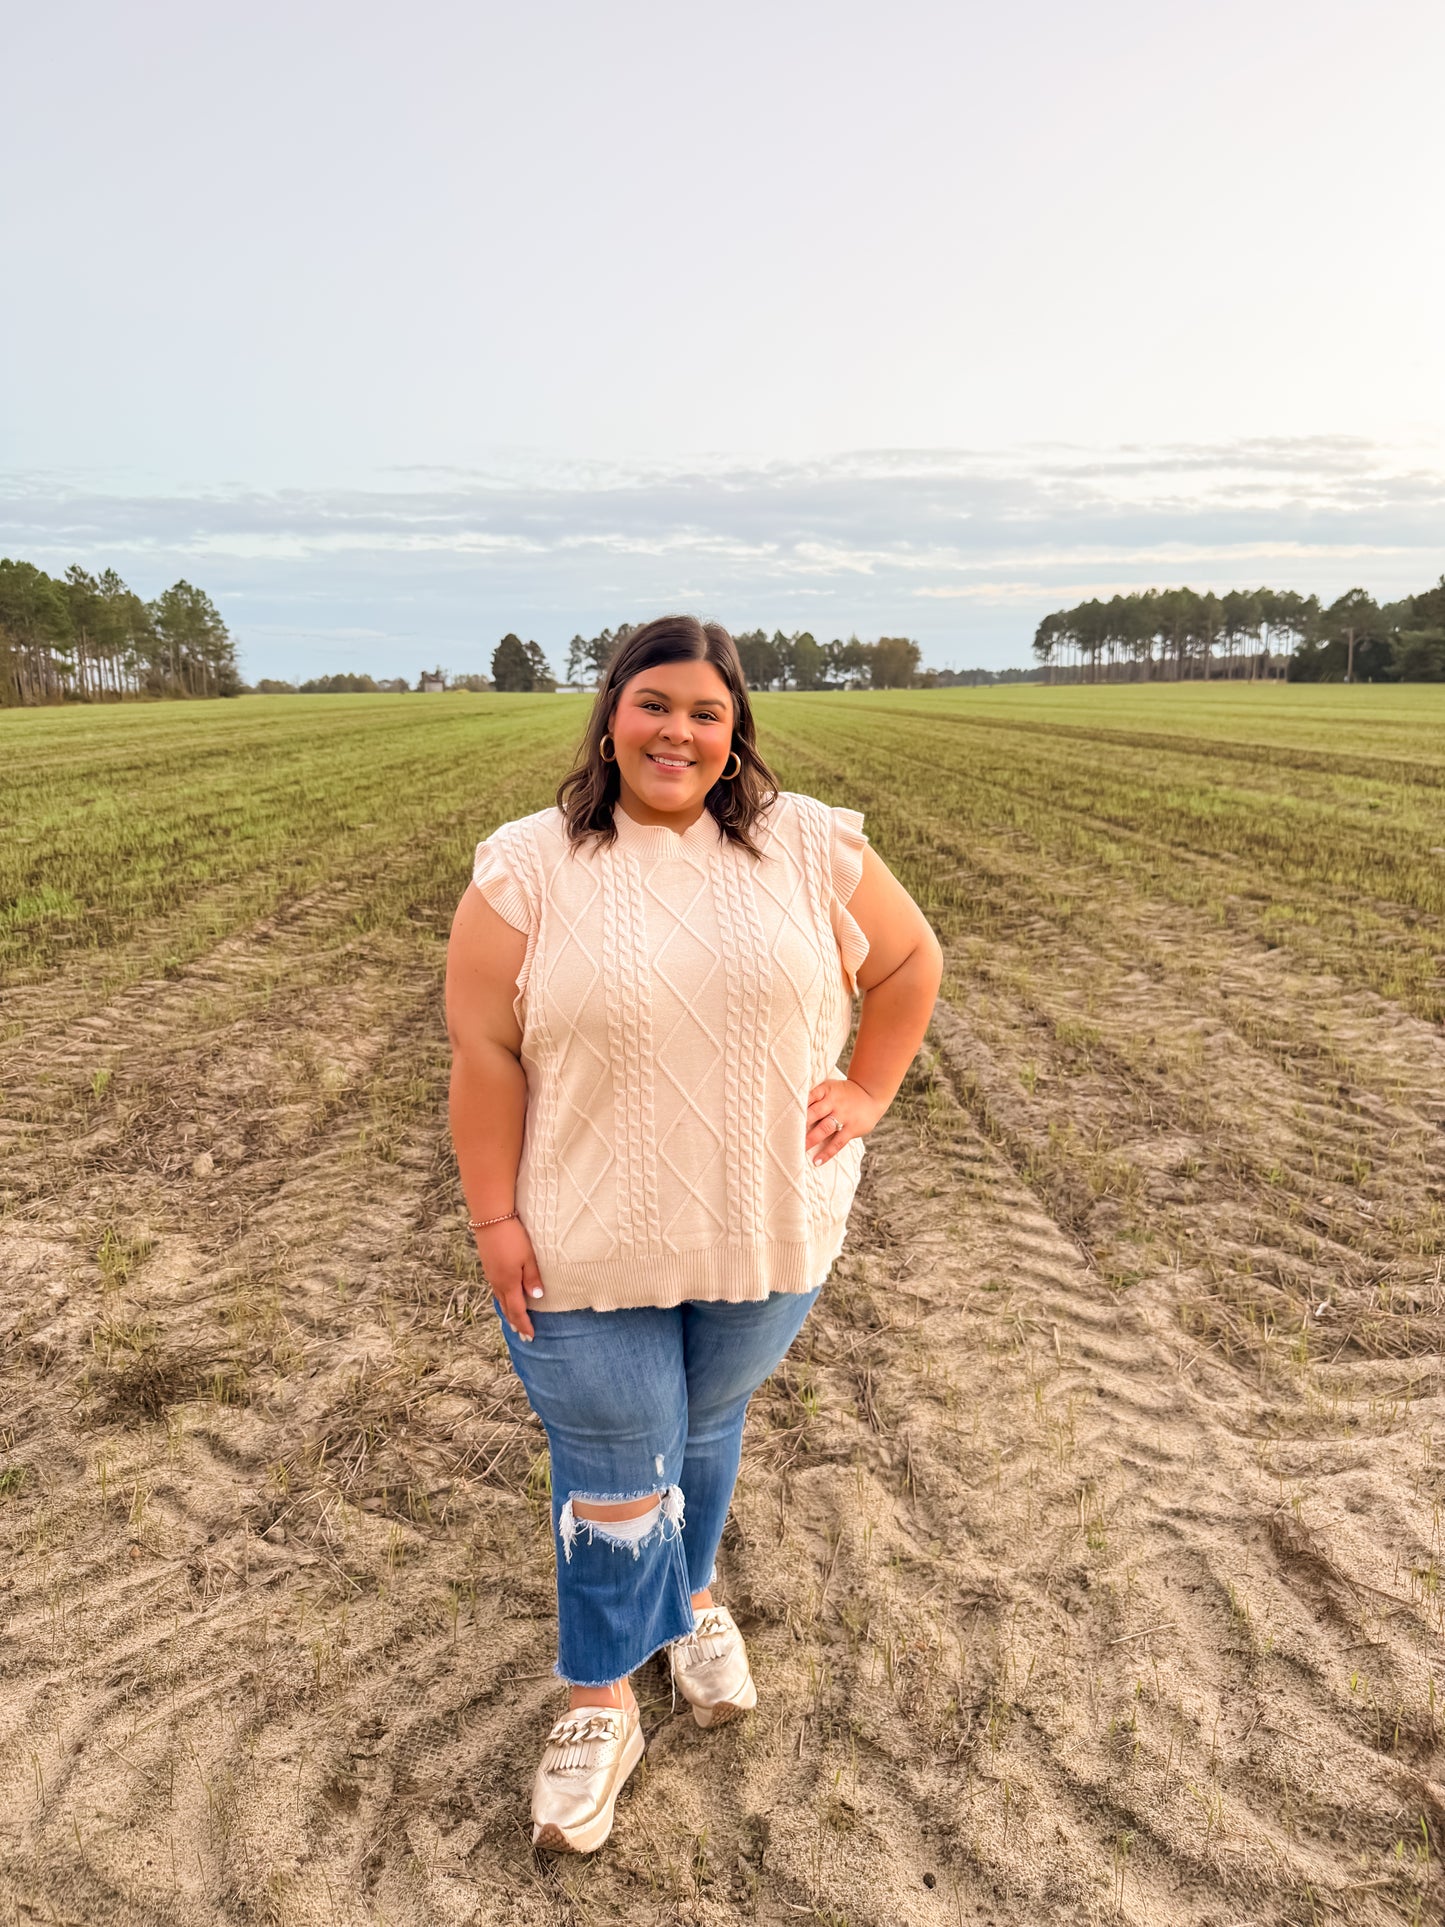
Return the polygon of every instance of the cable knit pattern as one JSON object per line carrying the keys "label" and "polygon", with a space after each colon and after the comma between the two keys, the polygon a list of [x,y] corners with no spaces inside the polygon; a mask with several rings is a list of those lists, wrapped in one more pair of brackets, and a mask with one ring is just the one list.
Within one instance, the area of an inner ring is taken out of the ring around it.
{"label": "cable knit pattern", "polygon": [[867,940],[846,906],[861,876],[865,837],[861,813],[783,791],[756,828],[760,861],[727,840],[707,813],[684,832],[637,823],[618,809],[616,844],[571,846],[556,808],[504,824],[478,847],[473,879],[500,914],[528,938],[515,996],[529,1095],[516,1205],[536,1250],[549,1310],[675,1304],[687,1298],[757,1300],[774,1291],[809,1291],[825,1277],[843,1243],[865,1151],[859,1139],[819,1167],[804,1152],[808,1090],[840,1069]]}
{"label": "cable knit pattern", "polygon": [[714,912],[718,925],[728,1009],[723,1061],[725,1115],[735,1124],[728,1141],[728,1244],[751,1246],[763,1236],[760,1175],[764,1154],[759,1111],[749,1100],[766,1076],[766,1046],[772,994],[771,962],[751,880],[738,864],[721,860],[711,865]]}
{"label": "cable knit pattern", "polygon": [[641,880],[636,861],[602,865],[604,906],[603,974],[608,998],[610,1052],[617,1175],[618,1239],[624,1249],[646,1249],[659,1210],[655,1146],[654,1075],[650,986],[637,964],[646,947],[641,921]]}

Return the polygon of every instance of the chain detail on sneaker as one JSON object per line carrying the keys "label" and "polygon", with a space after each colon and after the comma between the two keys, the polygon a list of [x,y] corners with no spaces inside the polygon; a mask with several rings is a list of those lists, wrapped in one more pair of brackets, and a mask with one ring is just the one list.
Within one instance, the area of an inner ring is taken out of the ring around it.
{"label": "chain detail on sneaker", "polygon": [[668,1647],[673,1683],[692,1707],[695,1722],[705,1728],[724,1723],[757,1705],[757,1695],[741,1633],[725,1607],[710,1606],[696,1611],[693,1632]]}
{"label": "chain detail on sneaker", "polygon": [[603,1707],[577,1708],[557,1721],[550,1731],[534,1781],[532,1805],[534,1846],[556,1852],[590,1852],[602,1845],[611,1832],[617,1795],[644,1753],[640,1711],[634,1706],[626,1709]]}

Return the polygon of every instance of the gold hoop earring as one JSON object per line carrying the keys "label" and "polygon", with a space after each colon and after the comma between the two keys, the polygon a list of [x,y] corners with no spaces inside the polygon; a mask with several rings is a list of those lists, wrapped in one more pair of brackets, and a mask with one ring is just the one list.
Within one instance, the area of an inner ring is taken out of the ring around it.
{"label": "gold hoop earring", "polygon": [[742,766],[742,760],[737,751],[730,751],[730,759],[735,759],[738,767],[730,772],[725,765],[720,780],[733,781],[740,774]]}
{"label": "gold hoop earring", "polygon": [[611,732],[605,732],[599,743],[599,754],[602,760],[606,762],[616,761],[614,741],[613,751],[610,755],[603,746],[608,742],[613,740]]}

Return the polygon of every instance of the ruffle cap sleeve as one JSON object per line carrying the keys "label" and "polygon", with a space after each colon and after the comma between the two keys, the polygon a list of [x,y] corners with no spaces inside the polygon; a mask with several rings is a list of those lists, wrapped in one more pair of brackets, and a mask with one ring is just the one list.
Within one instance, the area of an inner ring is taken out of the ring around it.
{"label": "ruffle cap sleeve", "polygon": [[832,805],[831,882],[831,918],[841,957],[843,972],[850,996],[858,995],[856,973],[869,952],[868,939],[847,907],[861,878],[864,848],[870,842],[863,828],[864,817],[858,810]]}
{"label": "ruffle cap sleeve", "polygon": [[537,922],[536,908],[525,888],[509,847],[508,824],[477,845],[472,880],[495,910],[513,927],[529,937],[534,933]]}
{"label": "ruffle cap sleeve", "polygon": [[503,824],[477,846],[473,869],[473,882],[503,919],[527,938],[525,955],[515,980],[512,1010],[519,1027],[526,1029],[526,994],[541,923],[540,886],[533,844],[524,821]]}

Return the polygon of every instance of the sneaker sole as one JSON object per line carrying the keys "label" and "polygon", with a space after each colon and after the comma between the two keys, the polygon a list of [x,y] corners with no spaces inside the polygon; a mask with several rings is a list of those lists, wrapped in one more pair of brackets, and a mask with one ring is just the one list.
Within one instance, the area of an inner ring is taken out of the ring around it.
{"label": "sneaker sole", "polygon": [[757,1691],[750,1674],[735,1700],[719,1702],[710,1706],[693,1705],[692,1710],[694,1719],[698,1726],[705,1729],[727,1723],[756,1707]]}
{"label": "sneaker sole", "polygon": [[533,1843],[535,1849],[553,1852],[589,1853],[603,1845],[612,1831],[616,1798],[645,1752],[640,1720],[630,1739],[625,1743],[620,1768],[607,1803],[593,1820],[569,1832],[550,1822],[534,1830]]}

